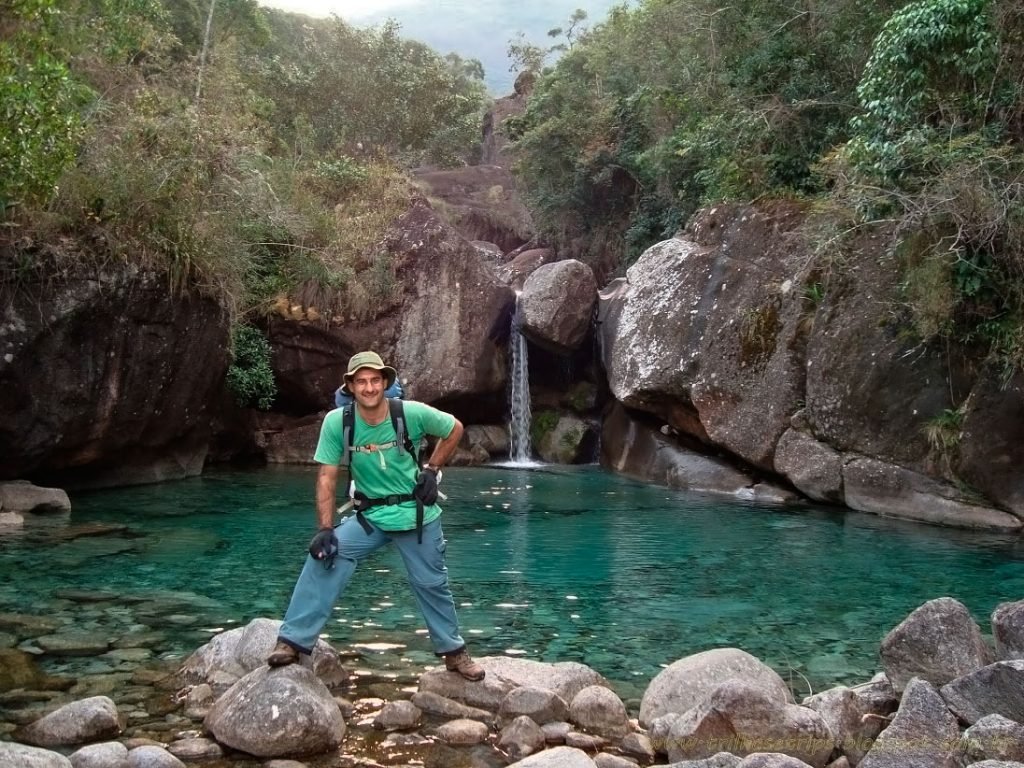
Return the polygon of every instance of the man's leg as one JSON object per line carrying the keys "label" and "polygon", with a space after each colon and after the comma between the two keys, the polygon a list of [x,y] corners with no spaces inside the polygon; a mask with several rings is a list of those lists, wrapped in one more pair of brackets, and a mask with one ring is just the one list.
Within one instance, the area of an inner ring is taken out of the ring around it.
{"label": "man's leg", "polygon": [[445,561],[446,544],[439,518],[423,526],[421,544],[416,531],[390,534],[404,561],[408,579],[427,625],[432,644],[437,655],[445,657],[448,670],[457,671],[469,680],[483,680],[484,670],[472,661],[465,649],[465,643],[460,634],[453,596],[450,589]]}
{"label": "man's leg", "polygon": [[[339,545],[339,550],[331,568],[325,567],[325,562],[307,556],[303,569],[296,584],[279,633],[279,644],[304,653],[310,654],[319,635],[329,618],[334,605],[351,578],[359,561],[388,542],[388,536],[376,529],[368,535],[353,516],[343,521],[335,530]],[[282,649],[281,655],[276,648],[269,661],[273,666],[298,659],[287,659],[287,649]]]}

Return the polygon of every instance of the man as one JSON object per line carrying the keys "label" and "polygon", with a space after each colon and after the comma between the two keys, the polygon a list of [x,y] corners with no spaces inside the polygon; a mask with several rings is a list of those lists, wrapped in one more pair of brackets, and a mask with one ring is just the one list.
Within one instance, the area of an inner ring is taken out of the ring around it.
{"label": "man", "polygon": [[[444,542],[437,499],[437,473],[458,446],[464,427],[455,417],[420,402],[404,401],[405,432],[416,447],[425,434],[439,438],[428,462],[420,469],[414,456],[399,439],[384,392],[393,385],[397,373],[374,352],[360,352],[350,359],[344,379],[355,400],[352,417],[345,419],[345,409],[334,409],[324,419],[314,460],[320,464],[316,487],[316,512],[320,530],[310,543],[310,554],[296,584],[275,648],[266,661],[273,667],[296,663],[300,653],[310,653],[337,600],[352,576],[359,561],[390,542],[398,547],[436,654],[444,658],[446,668],[472,681],[483,680],[486,671],[469,656],[460,633],[444,559]],[[348,477],[340,465],[347,453],[358,513],[333,526],[339,476],[348,488]]]}

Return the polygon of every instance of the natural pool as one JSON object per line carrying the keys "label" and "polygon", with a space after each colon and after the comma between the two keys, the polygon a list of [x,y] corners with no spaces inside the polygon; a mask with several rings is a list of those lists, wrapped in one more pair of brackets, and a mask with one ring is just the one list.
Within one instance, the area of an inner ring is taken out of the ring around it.
{"label": "natural pool", "polygon": [[[608,678],[626,699],[636,700],[662,665],[711,647],[739,646],[770,664],[801,694],[840,683],[863,681],[880,669],[876,650],[885,633],[924,601],[949,594],[967,605],[987,633],[989,616],[999,602],[1024,598],[1024,547],[1013,537],[965,533],[810,506],[776,508],[647,486],[592,468],[543,467],[532,469],[446,469],[442,488],[449,496],[444,517],[450,571],[464,632],[475,655],[516,654],[542,661],[583,661]],[[165,637],[155,649],[162,658],[184,658],[219,629],[245,624],[254,617],[281,618],[314,525],[312,468],[269,468],[257,471],[213,471],[200,478],[159,485],[73,495],[72,517],[31,519],[22,532],[0,536],[0,612],[73,617],[77,628],[112,636],[157,626]],[[382,667],[417,667],[434,663],[397,554],[388,550],[362,565],[326,632],[339,650],[355,645]],[[50,671],[81,674],[104,671],[95,659],[43,659]],[[87,593],[118,593],[122,601],[90,601]]]}

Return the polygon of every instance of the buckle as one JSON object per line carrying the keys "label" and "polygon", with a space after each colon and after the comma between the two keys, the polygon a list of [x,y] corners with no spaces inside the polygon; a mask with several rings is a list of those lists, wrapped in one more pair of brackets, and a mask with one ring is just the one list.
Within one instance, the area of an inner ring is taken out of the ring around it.
{"label": "buckle", "polygon": [[386,503],[389,505],[396,505],[401,503],[401,497],[398,495],[390,495],[386,497]]}

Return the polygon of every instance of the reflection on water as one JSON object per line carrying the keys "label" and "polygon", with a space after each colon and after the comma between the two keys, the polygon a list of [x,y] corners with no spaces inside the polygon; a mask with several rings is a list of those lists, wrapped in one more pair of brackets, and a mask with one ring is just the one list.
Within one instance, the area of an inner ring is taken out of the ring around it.
{"label": "reflection on water", "polygon": [[[814,507],[777,509],[646,486],[590,468],[446,469],[443,488],[450,498],[444,514],[449,569],[464,631],[476,654],[515,654],[546,661],[581,661],[613,681],[625,695],[637,695],[662,666],[691,653],[722,645],[740,647],[768,662],[800,690],[804,677],[816,691],[837,683],[865,680],[878,670],[877,649],[883,634],[924,601],[947,594],[965,602],[988,633],[988,617],[999,602],[1024,598],[1024,555],[1014,538],[957,532]],[[0,612],[73,619],[76,629],[115,636],[158,630],[165,639],[154,651],[164,658],[184,657],[219,629],[243,624],[258,616],[281,617],[314,527],[312,468],[270,468],[254,472],[214,472],[194,480],[78,495],[71,518],[32,518],[22,532],[0,537]],[[406,665],[435,663],[396,552],[383,551],[362,566],[325,632],[334,645],[375,653],[398,653]],[[82,671],[74,666],[97,662],[43,657],[51,671]]]}

